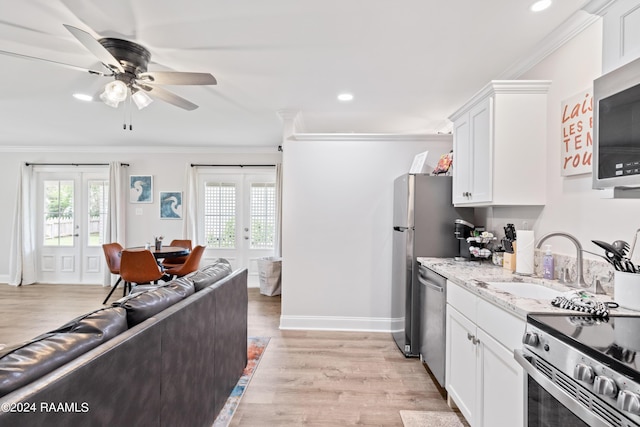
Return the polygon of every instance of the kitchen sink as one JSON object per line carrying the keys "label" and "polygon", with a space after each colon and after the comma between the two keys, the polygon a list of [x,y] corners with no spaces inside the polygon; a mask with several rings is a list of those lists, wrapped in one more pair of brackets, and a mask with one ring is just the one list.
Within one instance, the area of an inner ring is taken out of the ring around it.
{"label": "kitchen sink", "polygon": [[563,294],[563,292],[535,283],[523,282],[485,282],[493,288],[506,292],[518,297],[537,299],[545,299],[550,300]]}

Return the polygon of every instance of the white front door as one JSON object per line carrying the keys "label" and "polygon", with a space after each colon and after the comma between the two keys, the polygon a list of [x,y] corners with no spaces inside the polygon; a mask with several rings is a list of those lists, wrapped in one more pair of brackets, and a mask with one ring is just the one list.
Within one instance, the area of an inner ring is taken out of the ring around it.
{"label": "white front door", "polygon": [[217,172],[213,173],[201,172],[200,177],[200,200],[204,201],[200,214],[200,221],[204,235],[199,240],[207,243],[203,264],[220,257],[228,259],[234,269],[247,267],[249,275],[249,286],[255,287],[259,285],[257,261],[260,258],[274,255],[276,201],[275,174],[274,170],[239,173],[235,172],[223,173]]}
{"label": "white front door", "polygon": [[51,170],[37,171],[37,211],[36,222],[37,226],[36,239],[38,276],[37,281],[41,283],[98,284],[102,283],[105,263],[102,249],[104,224],[108,207],[108,172],[86,171],[49,171]]}

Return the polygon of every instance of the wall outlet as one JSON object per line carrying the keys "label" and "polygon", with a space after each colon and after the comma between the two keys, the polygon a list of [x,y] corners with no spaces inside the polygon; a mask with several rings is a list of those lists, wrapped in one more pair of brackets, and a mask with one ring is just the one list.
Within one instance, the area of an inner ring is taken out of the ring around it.
{"label": "wall outlet", "polygon": [[143,215],[143,208],[138,207],[138,208],[135,209],[135,215],[139,216]]}

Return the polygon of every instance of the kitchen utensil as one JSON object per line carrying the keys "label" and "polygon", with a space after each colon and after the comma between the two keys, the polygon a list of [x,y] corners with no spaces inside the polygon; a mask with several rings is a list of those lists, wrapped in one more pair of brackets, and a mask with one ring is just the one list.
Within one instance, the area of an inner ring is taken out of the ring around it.
{"label": "kitchen utensil", "polygon": [[[596,240],[592,240],[592,242],[606,251],[609,252],[614,255],[615,259],[616,259],[620,261],[624,256],[624,254],[623,254],[611,244],[602,241]],[[608,253],[607,256],[609,256]]]}
{"label": "kitchen utensil", "polygon": [[624,256],[626,255],[630,247],[628,243],[625,241],[621,240],[617,240],[612,243],[612,244],[614,248],[615,248]]}

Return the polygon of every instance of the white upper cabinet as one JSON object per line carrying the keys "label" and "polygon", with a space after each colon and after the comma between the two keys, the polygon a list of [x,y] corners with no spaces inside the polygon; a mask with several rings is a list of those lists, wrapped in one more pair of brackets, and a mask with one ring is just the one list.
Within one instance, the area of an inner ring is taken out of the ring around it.
{"label": "white upper cabinet", "polygon": [[547,116],[547,92],[551,81],[511,80],[494,80],[487,85],[449,118],[453,123],[453,203],[457,206],[545,205]]}
{"label": "white upper cabinet", "polygon": [[606,10],[603,17],[603,50],[602,54],[603,68],[603,74],[611,71],[631,61],[640,57],[640,0],[617,0],[610,5]]}

